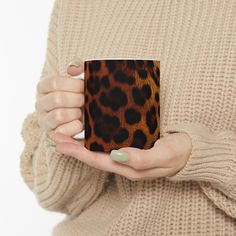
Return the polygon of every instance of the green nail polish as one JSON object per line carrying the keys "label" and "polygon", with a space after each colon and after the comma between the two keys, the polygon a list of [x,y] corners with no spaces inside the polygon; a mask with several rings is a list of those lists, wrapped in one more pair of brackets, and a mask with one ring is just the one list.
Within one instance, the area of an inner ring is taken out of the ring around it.
{"label": "green nail polish", "polygon": [[46,146],[56,147],[56,145],[54,144],[49,144]]}
{"label": "green nail polish", "polygon": [[55,148],[56,144],[52,139],[48,138],[46,140],[47,146],[54,146]]}
{"label": "green nail polish", "polygon": [[74,66],[78,67],[82,64],[81,63],[80,61],[72,61],[68,63],[68,66]]}
{"label": "green nail polish", "polygon": [[114,150],[113,149],[110,153],[110,156],[112,160],[120,162],[124,162],[128,161],[129,157],[129,153],[124,151]]}

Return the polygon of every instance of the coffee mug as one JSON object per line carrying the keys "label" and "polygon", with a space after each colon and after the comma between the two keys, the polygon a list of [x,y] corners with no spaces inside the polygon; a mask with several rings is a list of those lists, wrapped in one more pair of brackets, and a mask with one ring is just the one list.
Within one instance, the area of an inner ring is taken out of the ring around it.
{"label": "coffee mug", "polygon": [[104,58],[102,59],[89,59],[84,61],[84,73],[76,78],[84,79],[84,89],[85,103],[82,109],[84,115],[82,120],[84,127],[82,132],[74,136],[75,139],[84,139],[84,146],[91,151],[109,152],[113,149],[118,149],[122,147],[136,147],[142,149],[148,149],[152,147],[156,140],[160,138],[160,103],[159,99],[160,91],[160,59],[153,59],[113,58]]}

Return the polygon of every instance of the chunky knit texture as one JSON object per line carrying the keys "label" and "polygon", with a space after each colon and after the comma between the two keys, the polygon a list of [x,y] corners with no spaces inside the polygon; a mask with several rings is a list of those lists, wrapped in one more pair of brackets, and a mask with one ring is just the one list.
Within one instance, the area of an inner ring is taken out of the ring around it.
{"label": "chunky knit texture", "polygon": [[172,132],[185,132],[191,137],[193,148],[186,166],[173,177],[159,178],[153,180],[133,181],[117,174],[110,174],[89,166],[74,158],[55,152],[55,148],[47,146],[50,140],[38,125],[36,112],[33,111],[27,115],[22,126],[22,134],[25,144],[20,160],[21,174],[25,182],[36,197],[41,207],[47,210],[64,213],[66,218],[54,227],[51,233],[55,236],[91,236],[95,235],[134,236],[157,236],[182,235],[231,236],[236,235],[236,0],[131,0],[55,0],[48,32],[48,44],[45,62],[40,79],[56,74],[66,76],[67,63],[75,58],[87,59],[92,58],[118,57],[133,58],[155,58],[160,54],[161,68],[161,137]]}

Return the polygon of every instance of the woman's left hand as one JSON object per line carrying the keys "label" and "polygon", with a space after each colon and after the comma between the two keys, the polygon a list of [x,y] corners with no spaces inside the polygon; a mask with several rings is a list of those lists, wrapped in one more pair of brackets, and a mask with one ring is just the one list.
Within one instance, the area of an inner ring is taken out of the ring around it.
{"label": "woman's left hand", "polygon": [[[141,180],[162,177],[169,177],[174,175],[182,169],[186,164],[192,150],[191,138],[185,133],[171,133],[157,140],[152,148],[148,149],[141,149],[133,147],[124,147],[114,151],[114,150],[110,153],[91,151],[84,147],[84,140],[80,141],[76,140],[73,138],[60,133],[56,133],[53,131],[49,131],[49,136],[56,144],[56,151],[72,157],[76,158],[92,167],[105,171],[116,173],[122,175],[131,180]],[[128,157],[128,161],[124,162],[119,162],[118,159],[123,159],[119,161],[124,161],[124,157]],[[120,151],[125,151],[124,156],[122,156]]]}

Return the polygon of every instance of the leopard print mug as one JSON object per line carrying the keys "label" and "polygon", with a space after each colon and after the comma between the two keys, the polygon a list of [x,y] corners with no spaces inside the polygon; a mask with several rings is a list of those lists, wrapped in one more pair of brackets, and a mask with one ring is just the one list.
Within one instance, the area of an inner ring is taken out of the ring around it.
{"label": "leopard print mug", "polygon": [[160,91],[160,60],[146,59],[137,59],[112,58],[108,59],[91,59],[84,61],[84,91],[85,101],[83,109],[84,113],[84,130],[73,138],[79,139],[84,138],[84,144],[86,148],[92,151],[96,151],[109,152],[113,149],[118,149],[122,147],[135,147],[143,149],[148,149],[152,147],[156,140],[160,138],[160,103],[159,99]]}

